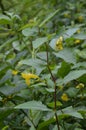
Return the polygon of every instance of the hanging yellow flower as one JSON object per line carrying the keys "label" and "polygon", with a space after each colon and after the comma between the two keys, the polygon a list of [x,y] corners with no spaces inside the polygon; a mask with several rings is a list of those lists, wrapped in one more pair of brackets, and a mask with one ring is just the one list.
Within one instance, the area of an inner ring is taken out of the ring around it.
{"label": "hanging yellow flower", "polygon": [[29,73],[23,73],[21,74],[22,78],[24,78],[27,85],[30,85],[30,79],[38,79],[39,77],[37,75]]}
{"label": "hanging yellow flower", "polygon": [[63,96],[62,94],[61,98],[63,101],[68,101],[69,99],[66,93],[63,93]]}
{"label": "hanging yellow flower", "polygon": [[12,70],[12,74],[15,75],[19,74],[18,73],[18,71],[16,70]]}
{"label": "hanging yellow flower", "polygon": [[56,42],[56,50],[62,50],[63,48],[63,37],[61,36]]}
{"label": "hanging yellow flower", "polygon": [[79,83],[76,87],[76,88],[80,89],[84,88],[84,84],[83,83]]}

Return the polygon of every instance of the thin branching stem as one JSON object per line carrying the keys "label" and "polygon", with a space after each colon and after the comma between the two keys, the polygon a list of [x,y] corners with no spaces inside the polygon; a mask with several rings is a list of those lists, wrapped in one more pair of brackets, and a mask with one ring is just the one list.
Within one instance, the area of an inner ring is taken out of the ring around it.
{"label": "thin branching stem", "polygon": [[60,130],[59,121],[58,120],[58,116],[56,110],[57,110],[56,101],[57,101],[56,96],[56,90],[57,90],[55,77],[53,75],[51,70],[49,66],[49,62],[48,51],[48,46],[46,42],[46,49],[47,61],[47,67],[51,76],[52,80],[54,83],[54,104],[55,102],[54,107],[55,114],[56,122],[58,130]]}

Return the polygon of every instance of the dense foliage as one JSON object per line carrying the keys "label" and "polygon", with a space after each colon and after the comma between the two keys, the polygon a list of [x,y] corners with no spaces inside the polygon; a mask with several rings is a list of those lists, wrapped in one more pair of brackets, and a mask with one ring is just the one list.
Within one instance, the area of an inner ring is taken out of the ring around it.
{"label": "dense foliage", "polygon": [[0,129],[3,130],[86,130],[86,8],[86,2],[83,0],[27,0],[0,0]]}

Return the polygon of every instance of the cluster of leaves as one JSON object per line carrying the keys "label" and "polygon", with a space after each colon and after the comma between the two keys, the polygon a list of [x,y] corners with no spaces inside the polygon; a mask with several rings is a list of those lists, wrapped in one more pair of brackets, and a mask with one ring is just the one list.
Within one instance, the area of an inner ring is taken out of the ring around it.
{"label": "cluster of leaves", "polygon": [[86,79],[86,27],[85,29],[86,24],[85,20],[86,14],[85,10],[86,4],[85,0],[68,0],[70,1],[62,0],[48,0],[50,1],[42,0],[17,0],[10,0],[12,1],[1,0],[0,3],[0,129],[5,130],[42,130],[85,130],[86,128]]}

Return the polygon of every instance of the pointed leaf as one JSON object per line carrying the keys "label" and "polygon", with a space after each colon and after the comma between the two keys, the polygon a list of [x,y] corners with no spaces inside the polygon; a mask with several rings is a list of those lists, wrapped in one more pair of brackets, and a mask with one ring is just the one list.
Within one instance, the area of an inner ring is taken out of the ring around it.
{"label": "pointed leaf", "polygon": [[70,63],[75,64],[76,63],[76,59],[74,55],[73,50],[69,48],[66,48],[61,51],[57,53],[54,53],[56,57],[62,58],[64,61]]}
{"label": "pointed leaf", "polygon": [[78,34],[77,33],[74,37],[74,38],[83,40],[86,39],[86,34],[82,33]]}
{"label": "pointed leaf", "polygon": [[33,36],[35,32],[36,34],[37,30],[36,28],[24,28],[26,29],[22,30],[22,34],[25,36]]}
{"label": "pointed leaf", "polygon": [[66,116],[64,115],[72,116],[78,118],[83,119],[82,115],[78,112],[77,113],[77,109],[76,111],[72,106],[68,107],[67,107],[63,109],[62,108],[62,112],[60,111],[57,112],[59,116],[60,115]]}
{"label": "pointed leaf", "polygon": [[67,30],[66,29],[64,36],[63,34],[64,39],[69,38],[80,28],[71,28]]}
{"label": "pointed leaf", "polygon": [[41,27],[46,23],[52,18],[59,12],[59,9],[49,15],[39,26],[40,27]]}
{"label": "pointed leaf", "polygon": [[5,15],[0,14],[0,24],[9,24],[11,21],[9,17]]}
{"label": "pointed leaf", "polygon": [[43,102],[37,101],[30,101],[19,105],[14,108],[19,109],[29,109],[34,110],[47,111],[51,111],[51,109],[47,108],[48,107],[43,104],[41,103]]}
{"label": "pointed leaf", "polygon": [[73,70],[75,71],[71,71],[68,75],[64,77],[63,81],[64,83],[68,83],[68,82],[76,79],[80,77],[85,74],[86,74],[86,70]]}
{"label": "pointed leaf", "polygon": [[35,49],[42,45],[43,44],[47,41],[47,37],[41,37],[43,38],[38,38],[34,41],[32,43],[33,45],[33,49],[34,47]]}

